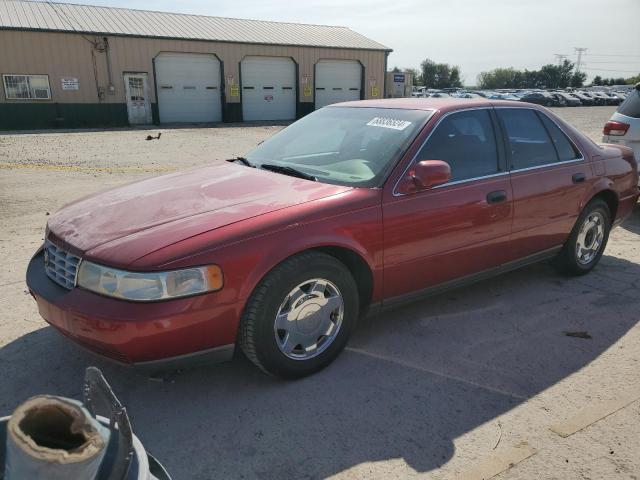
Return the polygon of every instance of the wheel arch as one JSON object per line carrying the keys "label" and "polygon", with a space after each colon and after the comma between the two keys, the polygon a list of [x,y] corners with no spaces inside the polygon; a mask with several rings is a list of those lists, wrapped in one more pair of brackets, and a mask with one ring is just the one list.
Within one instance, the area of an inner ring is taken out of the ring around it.
{"label": "wheel arch", "polygon": [[603,189],[593,194],[585,204],[587,204],[595,199],[602,199],[607,205],[609,209],[610,213],[610,220],[612,224],[615,221],[617,213],[619,203],[619,199],[617,194],[613,190],[606,188],[608,189]]}
{"label": "wheel arch", "polygon": [[[243,312],[252,293],[266,276],[276,267],[291,258],[304,253],[313,252],[320,252],[331,256],[343,263],[353,276],[358,288],[361,312],[365,311],[374,296],[374,271],[371,264],[363,253],[358,251],[354,248],[340,244],[328,243],[319,243],[290,251],[286,254],[280,255],[275,260],[256,268],[250,280],[246,284],[246,289],[241,294]],[[269,255],[262,258],[274,258]]]}
{"label": "wheel arch", "polygon": [[351,273],[357,285],[361,312],[365,312],[371,302],[373,291],[373,273],[369,265],[361,255],[353,250],[342,246],[320,246],[305,251],[318,251],[332,256],[344,264]]}

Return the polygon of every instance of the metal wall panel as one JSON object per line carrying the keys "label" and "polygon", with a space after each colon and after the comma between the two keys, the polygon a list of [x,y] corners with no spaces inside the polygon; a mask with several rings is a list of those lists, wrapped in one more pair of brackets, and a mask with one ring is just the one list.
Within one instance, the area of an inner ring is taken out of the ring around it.
{"label": "metal wall panel", "polygon": [[[313,94],[305,96],[305,84],[313,91],[315,63],[322,59],[340,59],[357,60],[364,66],[364,97],[369,99],[374,92],[381,98],[384,83],[385,51],[228,43],[165,39],[158,39],[112,36],[108,37],[114,93],[108,93],[106,53],[94,50],[90,42],[101,41],[101,37],[67,33],[0,30],[0,73],[37,74],[49,74],[52,93],[52,102],[69,103],[125,103],[123,72],[148,72],[152,92],[152,102],[155,102],[155,84],[153,59],[162,52],[210,53],[215,55],[222,61],[224,92],[227,103],[240,103],[240,96],[231,96],[239,90],[231,86],[239,84],[240,73],[239,68],[242,58],[255,55],[291,57],[297,64],[299,100],[304,103],[313,103]],[[61,90],[61,77],[79,78],[79,91]],[[103,100],[98,99],[98,86],[106,90]],[[0,102],[6,102],[3,87]],[[95,75],[92,57],[92,48],[95,56]]]}

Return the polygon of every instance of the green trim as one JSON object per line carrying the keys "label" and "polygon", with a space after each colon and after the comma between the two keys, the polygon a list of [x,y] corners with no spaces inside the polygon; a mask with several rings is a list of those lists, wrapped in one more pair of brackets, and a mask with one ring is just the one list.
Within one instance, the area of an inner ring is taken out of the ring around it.
{"label": "green trim", "polygon": [[152,118],[152,122],[155,126],[160,124],[159,115],[159,111],[158,104],[156,103],[151,103]]}
{"label": "green trim", "polygon": [[299,119],[307,115],[315,110],[315,106],[313,102],[298,102],[297,105],[296,113],[297,119]]}
{"label": "green trim", "polygon": [[223,122],[228,123],[243,122],[242,109],[242,103],[223,103],[222,107],[223,109],[222,114],[223,118]]}
{"label": "green trim", "polygon": [[81,128],[127,126],[128,120],[126,104],[103,103],[85,103],[81,104],[63,103],[0,103],[0,130],[19,130],[57,128]]}

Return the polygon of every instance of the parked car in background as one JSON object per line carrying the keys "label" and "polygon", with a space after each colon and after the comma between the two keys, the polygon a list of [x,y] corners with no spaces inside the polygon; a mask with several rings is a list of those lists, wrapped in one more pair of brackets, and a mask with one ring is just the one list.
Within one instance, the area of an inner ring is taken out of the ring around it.
{"label": "parked car in background", "polygon": [[507,93],[493,92],[492,94],[487,97],[488,98],[492,100],[507,100],[518,101],[521,99],[515,95],[511,93]]}
{"label": "parked car in background", "polygon": [[560,270],[577,276],[595,268],[605,248],[611,228],[620,224],[637,203],[637,165],[630,149],[622,146],[598,146],[551,112],[537,105],[480,99],[375,99],[343,103],[316,110],[263,142],[243,158],[129,184],[78,200],[49,216],[44,242],[29,263],[26,282],[44,319],[74,341],[117,361],[156,369],[200,355],[219,360],[230,359],[237,347],[262,371],[289,379],[320,371],[340,354],[361,315],[552,257]]}
{"label": "parked car in background", "polygon": [[605,125],[603,132],[604,136],[603,141],[607,143],[622,145],[629,147],[634,151],[636,160],[640,159],[640,83],[635,85],[634,90],[629,93],[623,103],[621,103],[616,111]]}
{"label": "parked car in background", "polygon": [[595,102],[593,98],[589,96],[585,95],[582,92],[576,91],[569,93],[569,95],[576,98],[580,101],[583,106],[591,106],[595,105]]}
{"label": "parked car in background", "polygon": [[589,94],[593,97],[597,99],[601,99],[603,105],[612,105],[616,103],[617,101],[618,100],[608,96],[605,92],[599,91],[590,91]]}
{"label": "parked car in background", "polygon": [[429,97],[436,98],[451,98],[451,94],[450,96],[447,92],[441,91],[437,91],[431,92],[430,90],[429,95]]}
{"label": "parked car in background", "polygon": [[558,104],[559,102],[550,95],[545,92],[530,92],[520,97],[520,101],[525,102],[546,106],[553,106]]}
{"label": "parked car in background", "polygon": [[589,91],[582,91],[581,94],[587,96],[593,100],[594,104],[595,105],[600,106],[607,105],[608,101],[608,99],[599,95],[595,92]]}
{"label": "parked car in background", "polygon": [[619,105],[622,101],[622,99],[615,94],[611,92],[600,92],[600,94],[608,98],[609,100],[609,104],[612,105]]}
{"label": "parked car in background", "polygon": [[553,92],[553,95],[561,102],[566,106],[581,106],[582,104],[580,100],[566,92]]}

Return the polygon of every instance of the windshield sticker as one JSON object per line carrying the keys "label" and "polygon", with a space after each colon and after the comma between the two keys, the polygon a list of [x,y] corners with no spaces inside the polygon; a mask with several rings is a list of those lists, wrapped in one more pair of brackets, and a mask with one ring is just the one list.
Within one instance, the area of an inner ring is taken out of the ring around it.
{"label": "windshield sticker", "polygon": [[401,131],[407,128],[413,122],[402,120],[385,117],[375,117],[365,125],[386,128],[397,130]]}

